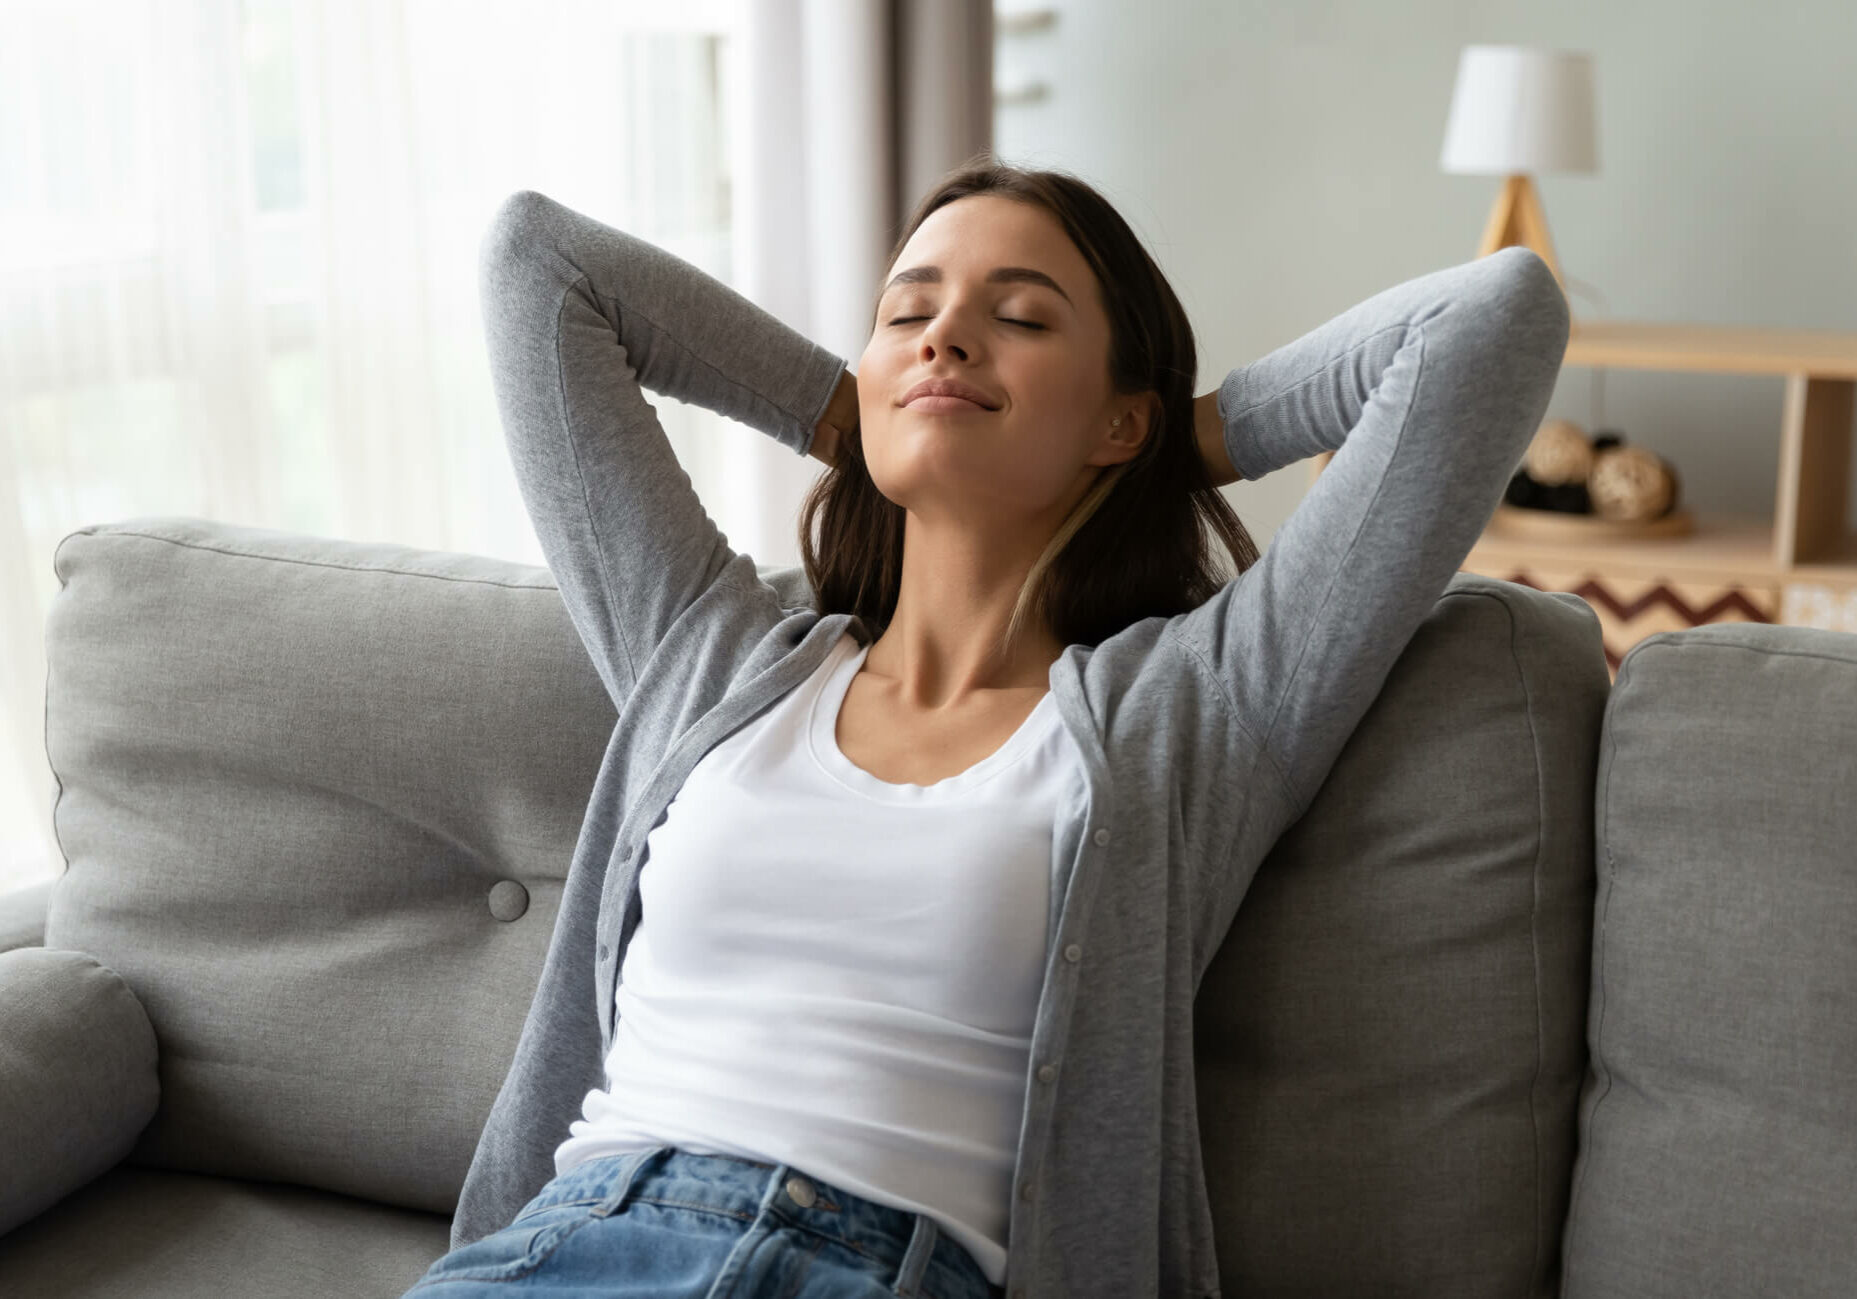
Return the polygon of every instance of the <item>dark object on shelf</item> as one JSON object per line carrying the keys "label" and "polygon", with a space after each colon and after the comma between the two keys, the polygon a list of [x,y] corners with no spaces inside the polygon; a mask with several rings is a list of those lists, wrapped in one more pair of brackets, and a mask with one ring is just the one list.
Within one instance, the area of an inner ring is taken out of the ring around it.
{"label": "dark object on shelf", "polygon": [[1590,493],[1584,483],[1547,485],[1536,482],[1525,469],[1518,469],[1510,480],[1504,496],[1505,503],[1519,507],[1577,514],[1591,513]]}
{"label": "dark object on shelf", "polygon": [[1623,523],[1647,523],[1669,516],[1677,508],[1680,485],[1674,466],[1646,448],[1629,444],[1622,429],[1601,429],[1589,437],[1576,421],[1555,418],[1541,424],[1505,490],[1503,502],[1512,507],[1561,514],[1585,515]]}

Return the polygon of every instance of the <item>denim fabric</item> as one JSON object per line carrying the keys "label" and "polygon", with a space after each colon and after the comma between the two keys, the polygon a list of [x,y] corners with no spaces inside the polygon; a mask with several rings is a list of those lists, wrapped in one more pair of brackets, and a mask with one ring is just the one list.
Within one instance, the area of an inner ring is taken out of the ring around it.
{"label": "denim fabric", "polygon": [[1000,1295],[968,1252],[926,1216],[874,1203],[782,1164],[692,1154],[665,1145],[649,1151],[589,1160],[552,1179],[503,1229],[445,1253],[406,1294],[424,1299],[459,1299],[518,1291],[568,1299],[877,1299],[887,1295],[930,1299],[992,1299]]}

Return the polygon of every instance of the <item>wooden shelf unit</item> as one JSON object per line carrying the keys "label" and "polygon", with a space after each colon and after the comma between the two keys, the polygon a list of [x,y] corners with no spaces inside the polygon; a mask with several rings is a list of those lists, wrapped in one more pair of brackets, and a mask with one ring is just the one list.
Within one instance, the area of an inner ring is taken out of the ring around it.
{"label": "wooden shelf unit", "polygon": [[[1778,432],[1779,473],[1772,517],[1751,517],[1697,511],[1695,532],[1675,539],[1579,544],[1507,538],[1494,520],[1470,553],[1463,570],[1583,596],[1598,612],[1612,673],[1630,646],[1654,632],[1718,621],[1766,621],[1821,626],[1857,633],[1857,538],[1849,519],[1853,411],[1857,406],[1857,333],[1615,321],[1574,320],[1563,365],[1724,374],[1771,374],[1786,379]],[[1312,480],[1325,468],[1333,452],[1313,458]]]}

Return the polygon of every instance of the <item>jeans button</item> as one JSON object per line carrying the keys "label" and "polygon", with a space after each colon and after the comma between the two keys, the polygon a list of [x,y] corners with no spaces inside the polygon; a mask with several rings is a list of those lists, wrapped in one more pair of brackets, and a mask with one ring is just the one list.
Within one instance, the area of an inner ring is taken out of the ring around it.
{"label": "jeans button", "polygon": [[795,1175],[787,1181],[785,1188],[787,1194],[800,1208],[810,1208],[816,1201],[817,1197],[815,1189],[807,1179]]}

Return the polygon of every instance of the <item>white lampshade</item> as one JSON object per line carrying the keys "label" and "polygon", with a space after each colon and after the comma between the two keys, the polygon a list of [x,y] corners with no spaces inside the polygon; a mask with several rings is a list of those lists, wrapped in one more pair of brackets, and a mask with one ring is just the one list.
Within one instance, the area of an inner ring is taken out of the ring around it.
{"label": "white lampshade", "polygon": [[1474,45],[1462,49],[1441,159],[1441,169],[1447,173],[1508,175],[1513,173],[1590,172],[1597,170],[1594,100],[1591,59],[1588,53],[1541,50],[1518,46]]}

